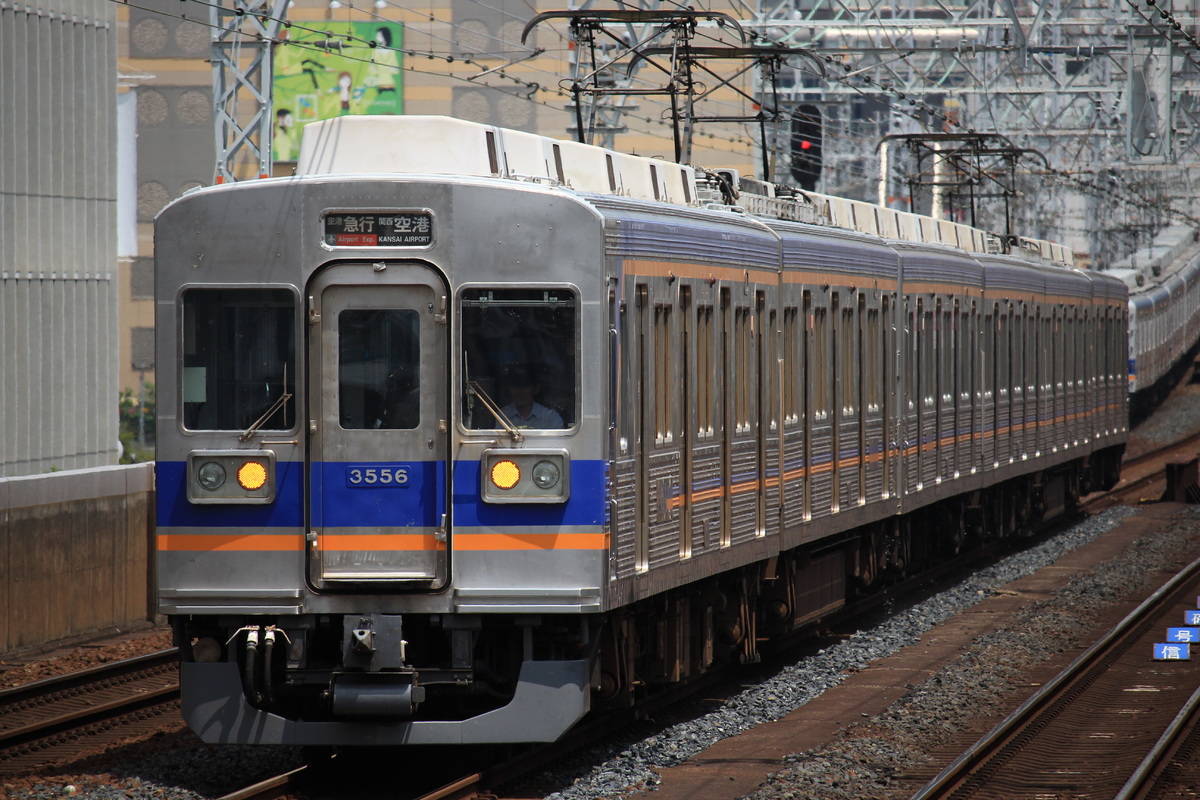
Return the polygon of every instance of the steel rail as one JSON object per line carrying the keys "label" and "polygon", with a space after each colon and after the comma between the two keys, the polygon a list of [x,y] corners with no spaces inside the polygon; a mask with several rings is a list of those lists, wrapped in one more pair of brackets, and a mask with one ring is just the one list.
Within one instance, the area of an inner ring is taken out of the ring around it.
{"label": "steel rail", "polygon": [[[19,712],[36,718],[21,724],[6,727],[0,721],[0,752],[12,749],[101,722],[105,722],[178,700],[180,695],[179,679],[148,689],[133,689],[121,696],[82,706],[79,702],[91,692],[121,693],[120,683],[136,683],[139,675],[154,676],[178,660],[178,650],[173,648],[0,690],[0,720],[13,720]],[[70,711],[55,711],[56,705],[75,705]]]}
{"label": "steel rail", "polygon": [[911,800],[928,800],[949,795],[966,784],[988,763],[1002,754],[1006,746],[1031,725],[1048,709],[1099,664],[1101,660],[1153,613],[1184,584],[1200,574],[1200,558],[1189,564],[1140,604],[1100,639],[1072,661],[1064,670],[1048,682],[915,794]]}
{"label": "steel rail", "polygon": [[1113,800],[1138,800],[1147,796],[1188,736],[1195,732],[1200,714],[1200,687],[1190,697],[1144,759]]}

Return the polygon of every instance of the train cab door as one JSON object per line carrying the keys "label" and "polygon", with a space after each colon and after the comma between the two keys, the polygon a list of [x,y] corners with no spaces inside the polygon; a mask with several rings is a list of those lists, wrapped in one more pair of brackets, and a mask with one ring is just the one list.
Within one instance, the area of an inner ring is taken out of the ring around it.
{"label": "train cab door", "polygon": [[446,321],[446,289],[436,273],[418,263],[384,262],[335,264],[319,274],[309,289],[309,480],[307,548],[310,580],[317,588],[398,583],[413,590],[435,590],[447,581],[448,335]]}

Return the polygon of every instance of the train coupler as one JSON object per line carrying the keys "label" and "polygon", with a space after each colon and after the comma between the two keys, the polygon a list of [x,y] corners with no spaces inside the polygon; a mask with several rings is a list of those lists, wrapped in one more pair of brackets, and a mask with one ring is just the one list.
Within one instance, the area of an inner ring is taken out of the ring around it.
{"label": "train coupler", "polygon": [[333,714],[338,717],[351,716],[399,717],[411,717],[416,708],[425,698],[425,687],[417,685],[417,675],[414,671],[380,673],[340,673],[333,676],[328,695]]}

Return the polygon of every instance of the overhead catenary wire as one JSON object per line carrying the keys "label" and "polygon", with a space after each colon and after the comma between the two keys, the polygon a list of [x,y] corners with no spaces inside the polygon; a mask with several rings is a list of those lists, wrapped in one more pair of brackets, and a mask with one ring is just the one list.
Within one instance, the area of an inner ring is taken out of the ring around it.
{"label": "overhead catenary wire", "polygon": [[[408,47],[391,47],[348,33],[340,33],[327,38],[340,41],[339,54],[348,59],[371,63],[370,52],[380,49],[392,50],[409,58],[479,67],[481,71],[510,82],[517,87],[485,81],[476,82],[471,75],[404,64],[402,70],[482,86],[558,112],[563,108],[534,95],[547,93],[562,101],[571,99],[562,89],[523,79],[512,74],[507,65],[497,69],[480,62],[511,54],[507,51],[486,54],[439,52]],[[974,133],[975,129],[963,124],[944,111],[853,67],[840,59],[822,55],[827,64],[837,66],[844,74],[831,73],[829,77],[865,97],[882,95],[900,102],[889,106],[894,111],[910,118],[927,129],[932,125]],[[1195,218],[1169,204],[1136,194],[1120,183],[1116,191],[1128,193],[1124,200],[1137,207],[1155,210],[1195,224]],[[708,140],[710,149],[719,149],[723,146],[751,148],[757,145],[755,137],[748,135],[726,135],[700,130],[695,136]],[[669,128],[665,120],[624,111],[622,117],[649,127],[628,126],[630,131],[656,137],[666,134],[653,128]],[[1111,186],[1100,187],[1066,171],[1052,168],[1047,172],[1080,189],[1110,198],[1114,190]],[[115,3],[148,12],[218,28],[208,20],[139,5],[128,0],[109,0]],[[316,22],[278,20],[285,31],[298,30],[321,36],[327,33]],[[823,119],[831,135],[863,140],[848,130],[840,121],[827,116]],[[276,44],[307,49],[317,52],[327,52],[325,47],[282,37]],[[382,21],[392,21],[372,10],[358,9],[348,3],[348,8]],[[184,7],[189,1],[210,9],[220,7],[205,0],[181,0]],[[456,27],[453,23],[430,16],[431,21]],[[533,66],[533,72],[549,74],[546,70]],[[518,46],[510,53],[515,56],[523,51]],[[933,81],[913,67],[923,80]],[[560,42],[570,39],[556,32]],[[430,32],[429,37],[449,41]],[[237,28],[225,28],[226,32],[237,33]],[[490,37],[503,44],[509,43],[497,37]],[[1094,170],[1085,170],[1080,174],[1095,174]],[[904,58],[912,54],[896,51]],[[718,41],[704,33],[705,38]],[[554,52],[541,48],[542,53]],[[871,65],[870,70],[883,65]]]}

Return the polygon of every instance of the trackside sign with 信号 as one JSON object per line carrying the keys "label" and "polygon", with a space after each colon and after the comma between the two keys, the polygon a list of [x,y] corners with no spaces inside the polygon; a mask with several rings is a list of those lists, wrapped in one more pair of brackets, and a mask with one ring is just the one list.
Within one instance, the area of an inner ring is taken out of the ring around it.
{"label": "trackside sign with \u4fe1\u53f7", "polygon": [[1175,660],[1185,661],[1190,660],[1190,646],[1187,642],[1179,643],[1172,642],[1168,643],[1154,643],[1154,660],[1164,661]]}

